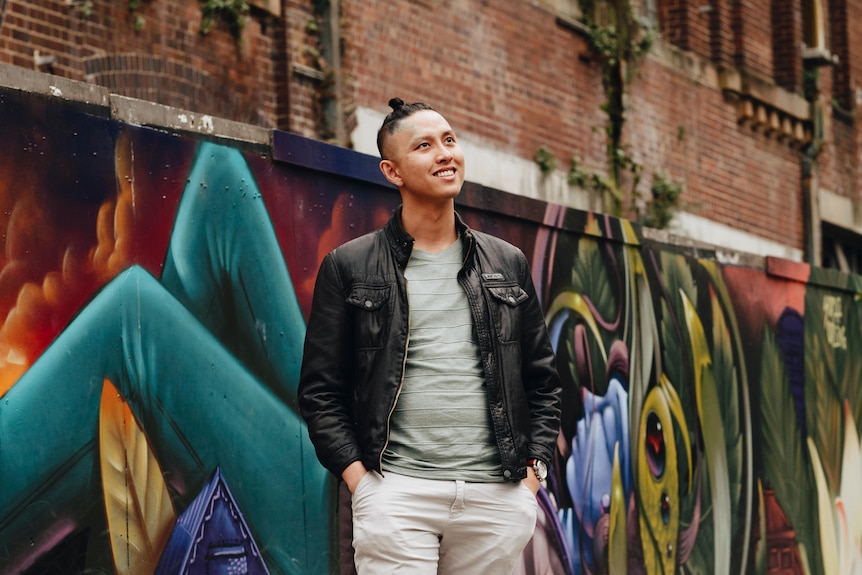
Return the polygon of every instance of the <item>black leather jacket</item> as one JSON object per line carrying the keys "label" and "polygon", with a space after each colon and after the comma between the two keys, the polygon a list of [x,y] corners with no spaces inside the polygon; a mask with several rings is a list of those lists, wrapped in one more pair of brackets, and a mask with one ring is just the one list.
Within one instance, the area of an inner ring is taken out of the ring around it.
{"label": "black leather jacket", "polygon": [[[350,463],[361,459],[366,468],[381,472],[381,459],[388,440],[390,418],[401,390],[408,339],[409,312],[404,271],[413,247],[413,239],[401,228],[400,209],[383,228],[344,244],[326,256],[319,271],[307,331],[299,388],[299,405],[320,462],[338,478]],[[559,428],[560,388],[553,352],[525,256],[517,247],[489,235],[469,229],[456,214],[456,224],[464,243],[464,264],[457,278],[468,296],[484,367],[491,416],[505,480],[518,481],[526,477],[526,461],[533,457],[550,463]]]}

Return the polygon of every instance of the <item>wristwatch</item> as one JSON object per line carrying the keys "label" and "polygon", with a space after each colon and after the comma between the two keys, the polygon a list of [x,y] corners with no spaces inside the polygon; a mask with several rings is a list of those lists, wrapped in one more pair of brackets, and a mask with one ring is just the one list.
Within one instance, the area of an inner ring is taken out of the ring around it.
{"label": "wristwatch", "polygon": [[544,461],[537,459],[529,459],[528,463],[533,469],[535,471],[536,475],[541,482],[543,482],[547,479],[548,471],[546,463]]}

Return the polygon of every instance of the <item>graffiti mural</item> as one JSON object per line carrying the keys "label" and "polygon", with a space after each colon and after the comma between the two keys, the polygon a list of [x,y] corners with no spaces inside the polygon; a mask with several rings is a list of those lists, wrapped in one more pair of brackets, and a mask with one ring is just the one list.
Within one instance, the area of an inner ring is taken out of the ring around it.
{"label": "graffiti mural", "polygon": [[[317,267],[325,254],[340,243],[383,224],[398,204],[397,193],[383,182],[372,158],[279,132],[267,149],[233,145],[124,124],[63,101],[0,89],[0,511],[0,571],[30,573],[350,573],[349,538],[341,529],[338,487],[318,464],[297,411],[295,395],[305,327]],[[536,532],[517,570],[523,575],[751,573],[862,574],[862,457],[860,443],[862,354],[862,279],[775,259],[757,267],[720,264],[712,251],[650,241],[629,222],[468,185],[457,202],[466,222],[519,245],[530,259],[564,385],[562,425],[550,479],[539,495],[541,511]]]}

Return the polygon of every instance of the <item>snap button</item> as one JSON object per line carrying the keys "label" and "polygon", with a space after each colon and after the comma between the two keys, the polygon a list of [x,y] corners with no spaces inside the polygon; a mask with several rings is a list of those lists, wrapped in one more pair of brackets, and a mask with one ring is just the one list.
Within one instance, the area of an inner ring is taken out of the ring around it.
{"label": "snap button", "polygon": [[504,478],[508,480],[509,479],[512,477],[512,473],[511,470],[506,469],[505,471],[504,469]]}
{"label": "snap button", "polygon": [[516,303],[516,300],[514,296],[510,295],[508,298],[508,301],[513,304]]}
{"label": "snap button", "polygon": [[364,303],[365,307],[369,309],[373,306],[373,302],[370,300],[366,300]]}

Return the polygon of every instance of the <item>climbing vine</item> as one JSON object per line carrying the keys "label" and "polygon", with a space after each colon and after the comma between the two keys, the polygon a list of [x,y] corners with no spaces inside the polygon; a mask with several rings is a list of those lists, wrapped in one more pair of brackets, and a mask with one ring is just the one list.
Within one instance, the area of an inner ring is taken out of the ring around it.
{"label": "climbing vine", "polygon": [[556,159],[552,152],[544,145],[538,148],[534,154],[534,159],[544,177],[553,172],[556,167]]}
{"label": "climbing vine", "polygon": [[231,33],[238,41],[246,24],[247,15],[250,9],[249,6],[245,0],[202,0],[203,6],[202,18],[200,28],[200,32],[205,35],[210,32],[218,19],[226,23]]}
{"label": "climbing vine", "polygon": [[318,75],[314,93],[314,106],[317,134],[323,141],[342,146],[350,146],[345,127],[346,114],[343,109],[344,101],[340,62],[348,51],[348,42],[341,32],[345,22],[341,15],[334,13],[330,0],[314,0],[312,4],[313,14],[306,26],[306,44],[304,48],[304,55],[309,65]]}
{"label": "climbing vine", "polygon": [[129,13],[133,20],[133,27],[134,31],[138,32],[143,29],[146,23],[145,18],[141,14],[137,13],[141,3],[141,0],[129,0],[128,5],[128,9]]}
{"label": "climbing vine", "polygon": [[579,0],[592,60],[600,64],[602,69],[602,81],[606,99],[602,107],[608,118],[605,128],[607,139],[607,156],[610,174],[605,178],[594,176],[591,180],[593,188],[601,192],[605,210],[618,216],[622,214],[626,194],[623,190],[624,180],[630,182],[633,191],[639,182],[642,167],[630,157],[622,143],[623,126],[625,122],[625,94],[640,62],[652,48],[655,34],[653,30],[638,23],[629,0]]}
{"label": "climbing vine", "polygon": [[654,228],[663,229],[669,225],[678,208],[680,197],[685,187],[683,182],[672,179],[668,174],[661,170],[655,170],[651,190],[652,198],[646,202],[646,207],[640,219],[643,225]]}
{"label": "climbing vine", "polygon": [[[210,34],[218,19],[226,23],[231,33],[238,42],[240,39],[247,20],[250,7],[245,0],[202,0],[202,17],[199,32],[204,35]],[[137,32],[145,28],[146,20],[138,11],[143,0],[127,0],[127,8],[132,20],[132,27]],[[94,4],[92,0],[69,0],[84,18],[90,17],[94,9]]]}

